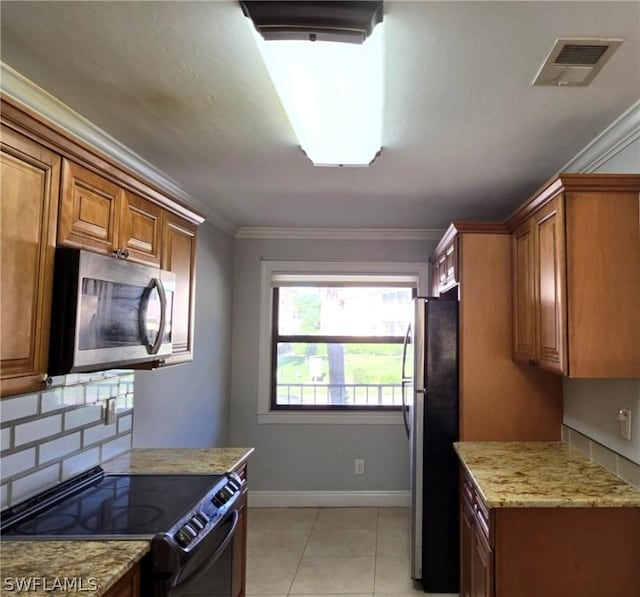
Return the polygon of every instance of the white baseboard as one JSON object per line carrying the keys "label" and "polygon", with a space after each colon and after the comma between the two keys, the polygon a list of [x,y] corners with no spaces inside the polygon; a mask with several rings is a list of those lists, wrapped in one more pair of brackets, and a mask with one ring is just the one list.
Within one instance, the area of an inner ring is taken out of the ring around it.
{"label": "white baseboard", "polygon": [[249,490],[248,500],[249,506],[262,508],[277,507],[408,507],[410,502],[410,491],[271,491]]}

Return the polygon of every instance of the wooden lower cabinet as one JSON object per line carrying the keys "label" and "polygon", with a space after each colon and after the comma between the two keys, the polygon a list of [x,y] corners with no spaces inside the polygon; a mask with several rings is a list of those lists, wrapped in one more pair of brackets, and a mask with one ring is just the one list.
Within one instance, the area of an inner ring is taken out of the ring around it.
{"label": "wooden lower cabinet", "polygon": [[247,553],[247,525],[248,521],[247,506],[247,464],[243,463],[235,471],[245,483],[245,487],[238,511],[239,515],[238,525],[233,546],[232,597],[244,597],[246,593],[246,575]]}
{"label": "wooden lower cabinet", "polygon": [[640,551],[640,508],[509,507],[486,510],[489,531],[483,528],[482,499],[474,489],[471,500],[464,495],[465,483],[463,478],[461,490],[461,597],[601,597],[605,595],[640,596],[640,567],[637,562]]}
{"label": "wooden lower cabinet", "polygon": [[60,158],[49,150],[3,125],[2,129],[0,219],[0,280],[2,291],[0,306],[0,368],[2,396],[41,390],[47,373],[51,300],[60,173]]}
{"label": "wooden lower cabinet", "polygon": [[128,572],[112,587],[104,594],[104,597],[140,597],[140,564],[136,563],[129,572]]}

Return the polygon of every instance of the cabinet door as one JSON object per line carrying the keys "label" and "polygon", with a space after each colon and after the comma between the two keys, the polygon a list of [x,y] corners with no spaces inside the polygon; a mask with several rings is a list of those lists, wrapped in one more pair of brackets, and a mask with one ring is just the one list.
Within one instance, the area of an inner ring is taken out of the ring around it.
{"label": "cabinet door", "polygon": [[242,503],[238,511],[239,516],[236,534],[234,539],[233,550],[232,590],[233,597],[244,597],[246,592],[245,582],[246,580],[246,560],[247,538],[247,517],[246,496],[241,498]]}
{"label": "cabinet door", "polygon": [[536,345],[536,366],[555,372],[566,374],[566,303],[565,292],[566,276],[565,241],[563,197],[559,195],[533,215],[533,232],[535,240],[534,262],[535,266],[535,319],[537,347]]}
{"label": "cabinet door", "polygon": [[123,196],[120,223],[120,228],[118,248],[128,251],[128,260],[140,262],[156,266],[160,266],[161,219],[162,208],[136,195],[126,192]]}
{"label": "cabinet door", "polygon": [[3,396],[41,389],[47,370],[51,300],[55,244],[55,227],[59,194],[60,158],[40,145],[3,126],[1,155],[0,246],[2,298],[0,312],[0,370]]}
{"label": "cabinet door", "polygon": [[140,597],[140,564],[138,563],[128,572],[113,586],[105,593],[105,597]]}
{"label": "cabinet door", "polygon": [[473,510],[465,495],[461,490],[460,551],[460,597],[472,597],[472,571],[474,531],[473,524]]}
{"label": "cabinet door", "polygon": [[118,247],[119,224],[122,195],[122,189],[117,185],[83,167],[64,159],[62,175],[62,190],[58,231],[58,245],[86,249],[105,254],[112,254]]}
{"label": "cabinet door", "polygon": [[474,543],[472,553],[472,597],[493,597],[493,554],[484,536],[477,528],[473,538]]}
{"label": "cabinet door", "polygon": [[173,327],[172,331],[173,349],[172,357],[167,360],[168,364],[191,360],[193,349],[193,320],[194,314],[196,231],[195,225],[173,214],[164,212],[162,251],[162,268],[174,272],[176,276],[176,288],[173,303]]}
{"label": "cabinet door", "polygon": [[533,252],[533,238],[531,222],[527,221],[513,232],[512,236],[513,284],[513,357],[516,361],[529,364],[535,357],[534,302],[534,275]]}

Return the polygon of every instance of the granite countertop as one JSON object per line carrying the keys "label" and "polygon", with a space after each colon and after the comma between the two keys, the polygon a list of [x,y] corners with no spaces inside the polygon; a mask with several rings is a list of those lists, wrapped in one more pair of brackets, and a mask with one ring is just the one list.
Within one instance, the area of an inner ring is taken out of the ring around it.
{"label": "granite countertop", "polygon": [[640,507],[640,491],[601,466],[588,460],[560,442],[458,442],[453,445],[462,463],[473,479],[488,508],[509,507]]}
{"label": "granite countertop", "polygon": [[2,544],[0,563],[2,569],[0,595],[42,597],[54,594],[68,595],[76,593],[88,597],[99,597],[103,595],[150,550],[150,544],[145,541],[5,541]]}
{"label": "granite countertop", "polygon": [[229,472],[240,466],[254,450],[254,448],[216,448],[194,449],[139,449],[135,448],[102,464],[105,471],[112,473],[153,474],[157,473],[166,474],[208,474]]}

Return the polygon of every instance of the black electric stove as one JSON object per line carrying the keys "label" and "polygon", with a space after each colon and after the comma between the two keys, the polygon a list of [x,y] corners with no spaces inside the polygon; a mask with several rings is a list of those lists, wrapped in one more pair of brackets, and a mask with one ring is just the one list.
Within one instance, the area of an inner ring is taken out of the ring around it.
{"label": "black electric stove", "polygon": [[232,544],[239,517],[239,501],[246,490],[243,480],[233,473],[224,475],[106,474],[99,466],[1,513],[1,528],[2,540],[150,540],[151,551],[146,563],[148,595],[230,595],[233,550]]}

